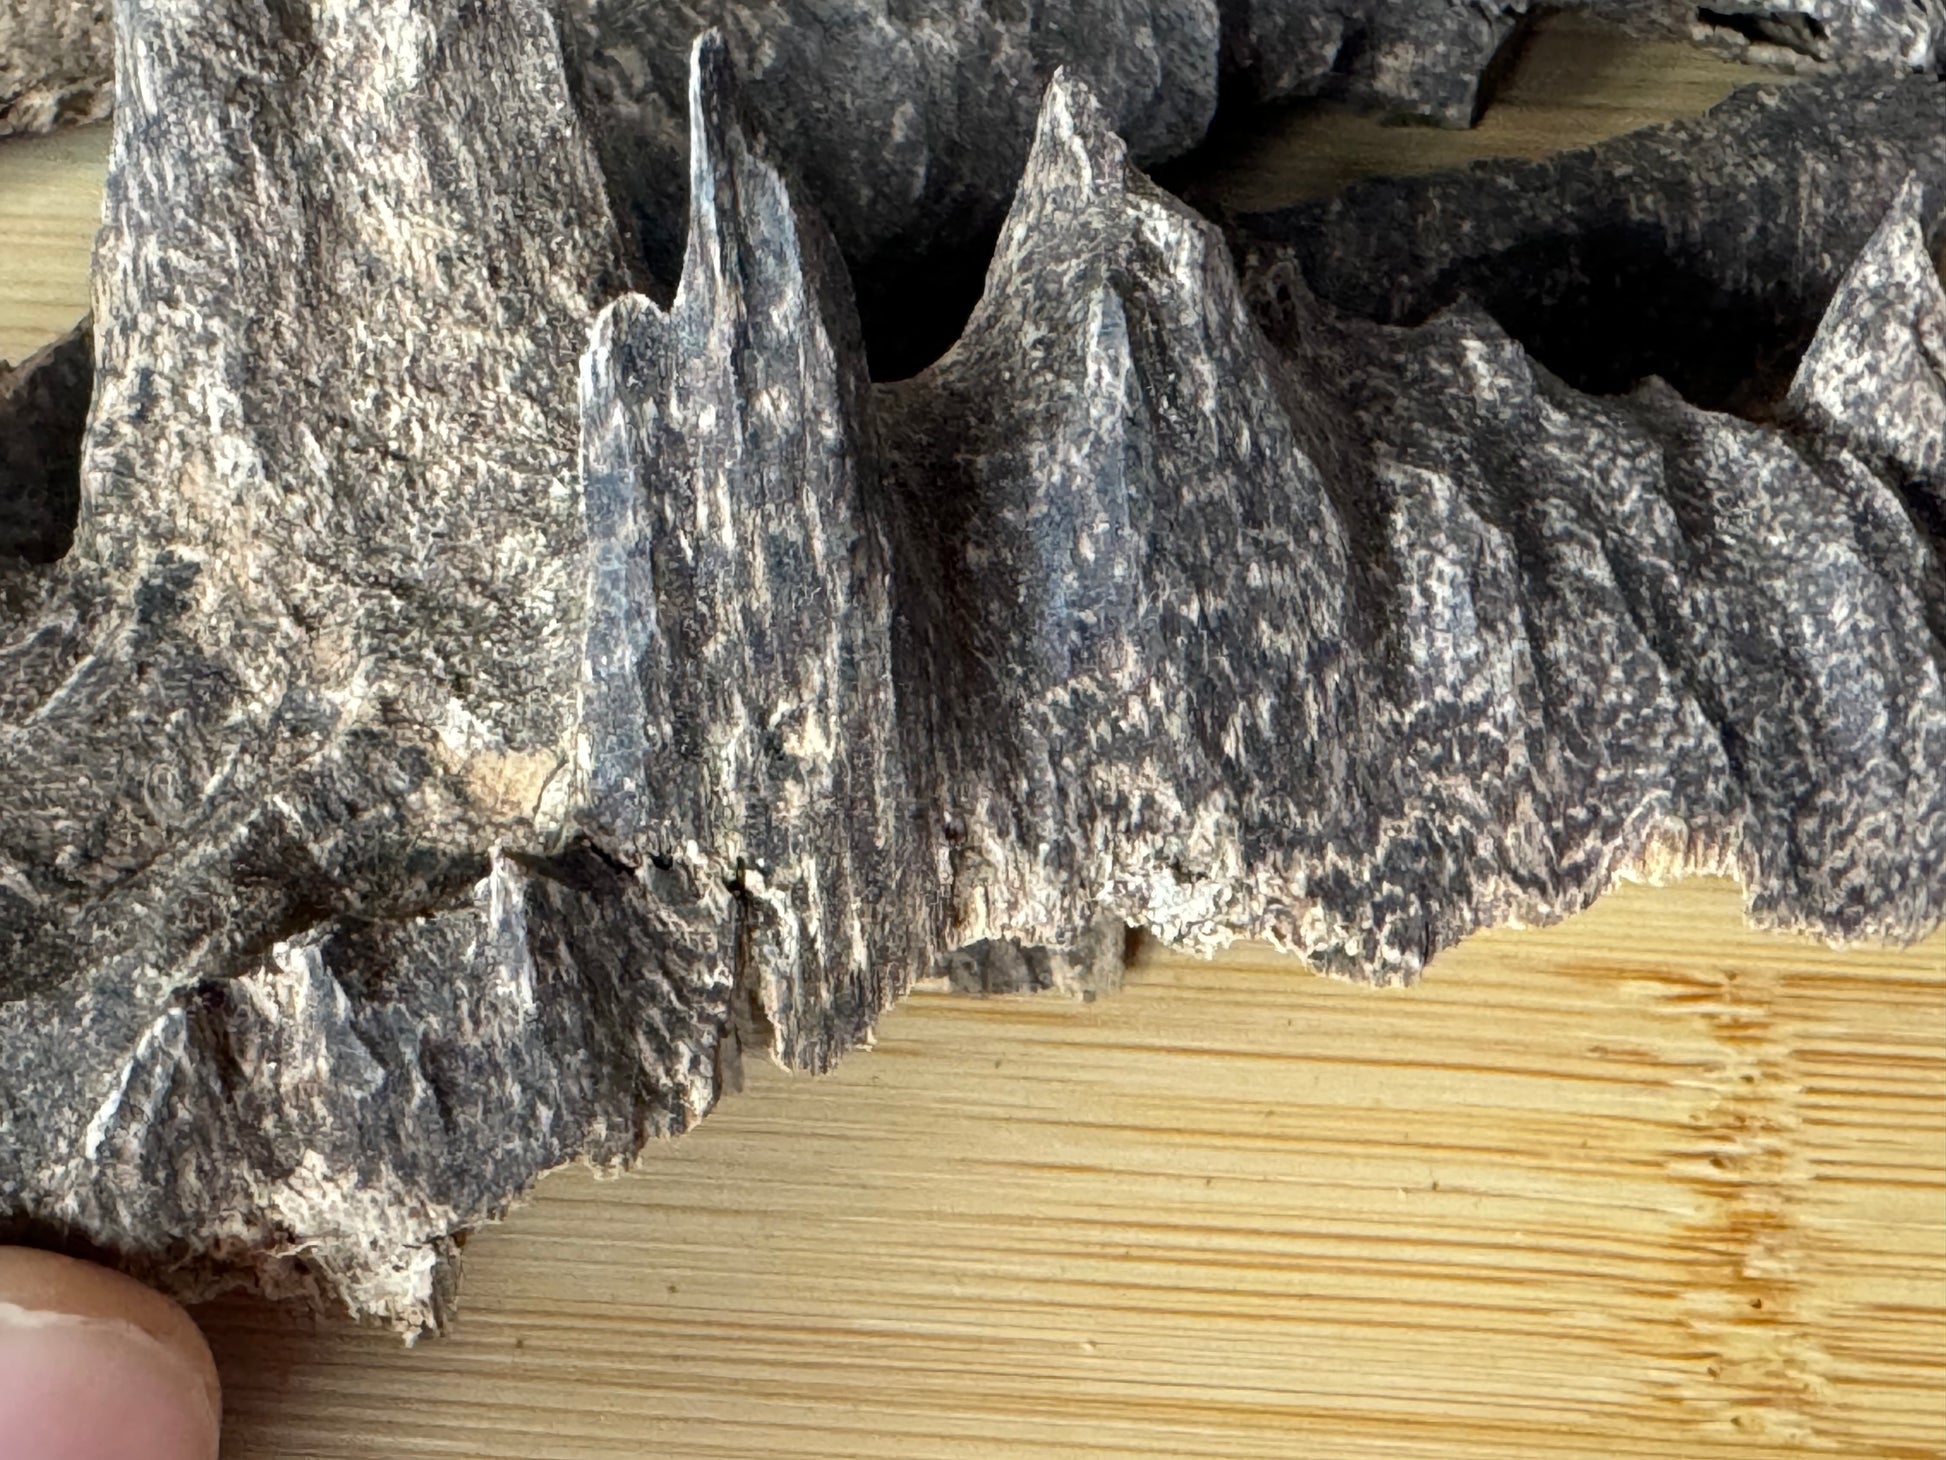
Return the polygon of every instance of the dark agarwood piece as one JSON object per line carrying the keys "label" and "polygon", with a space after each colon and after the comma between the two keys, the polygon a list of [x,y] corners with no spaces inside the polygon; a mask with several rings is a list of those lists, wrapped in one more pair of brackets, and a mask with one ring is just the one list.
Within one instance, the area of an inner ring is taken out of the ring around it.
{"label": "dark agarwood piece", "polygon": [[[687,252],[669,306],[624,289],[624,249],[544,4],[270,7],[248,0],[147,0],[122,12],[121,45],[144,79],[125,94],[98,269],[97,378],[71,548],[57,562],[12,562],[0,632],[0,1207],[28,1235],[93,1244],[182,1293],[234,1281],[323,1296],[409,1329],[444,1321],[456,1234],[497,1215],[545,1169],[579,1157],[614,1165],[705,1114],[747,1054],[827,1069],[919,978],[979,989],[1112,986],[1127,925],[1194,947],[1268,936],[1334,972],[1399,981],[1473,927],[1564,916],[1629,869],[1736,871],[1760,920],[1840,937],[1918,937],[1946,910],[1938,276],[1924,253],[1946,186],[1937,82],[1827,78],[1524,171],[1397,184],[1230,239],[1143,177],[1089,86],[1065,71],[1050,82],[979,305],[953,349],[914,379],[872,385],[842,250],[742,109],[728,44],[705,37],[688,73]],[[1591,236],[1609,206],[1658,224],[1635,241],[1713,285],[1774,274],[1813,329],[1786,388],[1731,416],[1621,361],[1582,390],[1453,277],[1519,267],[1499,310],[1574,276],[1532,267],[1523,240]],[[1466,229],[1429,237],[1411,319],[1380,320],[1347,241],[1369,216],[1423,227],[1428,198]]]}

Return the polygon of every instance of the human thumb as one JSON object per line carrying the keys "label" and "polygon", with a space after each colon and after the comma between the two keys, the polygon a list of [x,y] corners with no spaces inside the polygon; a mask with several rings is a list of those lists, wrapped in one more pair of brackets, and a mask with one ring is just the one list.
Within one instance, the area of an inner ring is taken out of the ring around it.
{"label": "human thumb", "polygon": [[211,1353],[193,1321],[178,1305],[118,1273],[56,1254],[21,1248],[0,1248],[0,1460],[216,1460],[221,1396]]}

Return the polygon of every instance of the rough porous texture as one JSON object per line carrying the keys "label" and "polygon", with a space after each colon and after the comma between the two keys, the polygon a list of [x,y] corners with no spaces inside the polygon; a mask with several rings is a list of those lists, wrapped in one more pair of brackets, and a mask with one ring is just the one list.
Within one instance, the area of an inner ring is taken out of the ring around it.
{"label": "rough porous texture", "polygon": [[0,0],[0,137],[105,118],[113,102],[113,38],[110,0]]}
{"label": "rough porous texture", "polygon": [[[1935,774],[1946,712],[1925,604],[1938,588],[1938,548],[1894,481],[1836,448],[1695,407],[1658,379],[1607,400],[1582,395],[1539,364],[1477,304],[1461,303],[1406,331],[1339,316],[1313,299],[1294,248],[1252,244],[1240,285],[1210,228],[1131,171],[1099,112],[1065,83],[1054,88],[979,311],[939,366],[875,398],[901,608],[915,779],[950,796],[952,927],[1022,942],[1056,941],[1104,910],[1177,941],[1209,945],[1237,931],[1275,939],[1325,966],[1392,978],[1480,923],[1546,917],[1583,904],[1622,866],[1647,859],[1736,868],[1758,916],[1844,934],[1913,935],[1940,915],[1946,788]],[[1727,305],[1734,281],[1773,273],[1785,289],[1830,291],[1878,218],[1917,210],[1946,182],[1946,91],[1918,80],[1755,95],[1714,116],[1531,168],[1372,188],[1426,194],[1458,252],[1498,261],[1543,301],[1556,280],[1520,255],[1529,217],[1555,204],[1562,232],[1593,224],[1570,206],[1580,188],[1669,231],[1636,239],[1645,258],[1686,242]],[[1361,268],[1393,279],[1397,217],[1373,219]],[[1332,215],[1306,239],[1321,260],[1356,251]],[[1823,108],[1852,122],[1805,127]],[[1799,206],[1756,221],[1784,193]],[[1853,410],[1878,400],[1853,382]]]}
{"label": "rough porous texture", "polygon": [[1934,202],[1946,165],[1946,84],[1858,75],[1805,84],[1746,88],[1698,119],[1647,130],[1542,162],[1492,161],[1444,175],[1369,180],[1336,197],[1237,220],[1248,236],[1283,241],[1319,298],[1342,311],[1389,324],[1417,324],[1463,297],[1477,301],[1557,375],[1587,391],[1614,394],[1650,373],[1662,375],[1695,404],[1760,416],[1781,397],[1838,284],[1909,174]]}
{"label": "rough porous texture", "polygon": [[1546,11],[1582,11],[1635,33],[1695,42],[1730,56],[1801,74],[1853,69],[1939,72],[1946,67],[1946,15],[1923,0],[1723,0],[1700,6],[1685,0],[1345,0],[1222,0],[1226,103],[1328,97],[1459,126],[1471,124],[1526,24]]}
{"label": "rough porous texture", "polygon": [[[455,1234],[498,1214],[543,1170],[578,1156],[611,1165],[703,1115],[748,1053],[824,1070],[914,981],[983,990],[1112,987],[1128,925],[1198,948],[1266,936],[1332,971],[1395,982],[1475,926],[1564,916],[1629,868],[1733,870],[1757,919],[1838,937],[1917,937],[1946,914],[1940,284],[1925,249],[1946,192],[1946,94],[1935,80],[1823,79],[1549,163],[1383,185],[1228,238],[1143,178],[1090,87],[1064,71],[1050,83],[977,308],[954,348],[914,379],[873,386],[841,248],[739,102],[729,42],[706,37],[687,74],[686,253],[670,303],[633,293],[555,19],[541,1],[363,0],[321,12],[248,0],[130,0],[118,14],[122,95],[96,287],[96,384],[68,553],[12,554],[1,617],[0,849],[0,1205],[29,1236],[97,1246],[179,1292],[234,1280],[320,1295],[409,1329],[444,1320]],[[1579,354],[1522,345],[1576,289],[1611,277],[1651,309],[1669,276],[1702,280],[1692,306],[1739,323],[1742,293],[1768,290],[1744,360],[1754,391],[1682,380],[1617,322],[1579,336]]]}
{"label": "rough porous texture", "polygon": [[[977,297],[985,261],[1025,160],[1041,90],[1060,65],[1093,89],[1138,163],[1150,165],[1190,152],[1205,136],[1221,99],[1232,113],[1266,102],[1322,97],[1458,127],[1473,121],[1530,20],[1543,9],[1585,10],[1634,31],[1693,40],[1737,56],[1800,72],[1946,70],[1946,13],[1919,0],[1720,0],[1713,8],[1670,0],[1569,0],[1543,8],[1525,0],[1020,0],[1007,4],[925,0],[549,0],[568,52],[571,85],[606,175],[632,271],[648,292],[666,301],[682,268],[688,157],[686,85],[688,43],[704,28],[718,27],[742,79],[747,104],[806,203],[826,219],[849,266],[876,376],[909,375],[944,351]],[[94,118],[106,111],[112,50],[107,0],[0,0],[0,131]],[[273,8],[308,15],[312,0]]]}
{"label": "rough porous texture", "polygon": [[[148,0],[119,7],[120,93],[103,231],[95,259],[97,378],[73,549],[11,598],[0,634],[0,933],[0,1187],[10,1213],[153,1263],[243,1257],[295,1282],[319,1278],[358,1308],[425,1320],[444,1231],[530,1180],[542,1148],[563,1159],[618,1123],[617,1149],[687,1092],[639,1090],[605,1070],[602,1050],[621,1045],[641,1067],[629,1013],[662,997],[636,958],[611,1010],[595,990],[536,989],[494,936],[551,936],[546,907],[570,903],[598,872],[530,870],[514,859],[546,850],[571,798],[587,559],[577,469],[576,371],[595,304],[618,288],[619,250],[600,179],[567,92],[553,20],[540,3],[267,9],[253,0]],[[552,1109],[531,1039],[563,996],[571,1065]],[[421,1119],[446,1143],[433,1149],[414,1138]]]}
{"label": "rough porous texture", "polygon": [[672,287],[683,261],[689,148],[686,95],[689,44],[703,28],[718,27],[739,74],[750,113],[773,140],[781,163],[831,228],[856,280],[883,370],[902,373],[925,363],[951,340],[913,322],[947,294],[971,303],[990,243],[1024,163],[1042,87],[1059,65],[1086,77],[1144,161],[1179,155],[1200,142],[1216,110],[1219,29],[1216,0],[1031,0],[1003,5],[931,0],[565,0],[563,25],[589,124],[646,281]]}
{"label": "rough porous texture", "polygon": [[[1008,7],[945,0],[558,0],[564,29],[583,69],[596,128],[635,207],[644,239],[673,276],[683,247],[669,208],[685,174],[683,85],[687,40],[703,27],[721,27],[759,114],[794,119],[788,154],[817,188],[820,206],[861,214],[839,223],[840,241],[878,246],[935,213],[952,223],[1011,192],[1040,84],[1057,64],[1072,65],[1100,94],[1139,160],[1155,162],[1198,140],[1214,103],[1218,75],[1238,103],[1327,95],[1465,126],[1476,114],[1494,67],[1523,24],[1543,9],[1583,11],[1639,32],[1690,39],[1735,56],[1792,70],[1869,67],[1940,71],[1946,64],[1946,15],[1924,0],[1576,0],[1538,6],[1530,0],[1025,0]],[[29,130],[106,114],[112,53],[108,0],[5,0],[0,6],[0,130]]]}

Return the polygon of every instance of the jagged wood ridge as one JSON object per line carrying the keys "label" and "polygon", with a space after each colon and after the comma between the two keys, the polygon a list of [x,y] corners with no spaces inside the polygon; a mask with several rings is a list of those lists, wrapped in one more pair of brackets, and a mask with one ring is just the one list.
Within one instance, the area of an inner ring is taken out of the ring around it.
{"label": "jagged wood ridge", "polygon": [[[1914,936],[1937,922],[1946,890],[1937,406],[1939,283],[1923,245],[1946,172],[1938,85],[1822,83],[1545,168],[1639,191],[1722,272],[1749,267],[1739,200],[1794,176],[1830,189],[1798,246],[1848,273],[1773,425],[1704,411],[1658,383],[1606,399],[1571,389],[1467,302],[1401,329],[1320,305],[1297,252],[1260,239],[1239,272],[1220,233],[1143,179],[1085,85],[1056,78],[977,312],[952,352],[913,381],[872,387],[838,251],[739,108],[724,46],[704,41],[690,72],[689,245],[673,304],[613,295],[620,249],[544,8],[523,3],[396,32],[351,16],[294,30],[247,7],[152,7],[122,41],[147,80],[139,103],[215,140],[186,151],[124,101],[97,292],[100,369],[75,547],[59,565],[18,569],[0,656],[0,772],[25,792],[0,813],[0,928],[7,940],[0,1188],[21,1220],[100,1243],[180,1288],[238,1272],[273,1290],[308,1286],[407,1327],[439,1321],[453,1233],[495,1215],[542,1170],[579,1155],[610,1163],[705,1113],[745,1047],[823,1069],[918,976],[984,986],[1112,979],[1125,922],[1198,946],[1267,935],[1334,969],[1396,979],[1475,925],[1565,914],[1631,864],[1733,868],[1762,918],[1839,935]],[[1673,155],[1719,144],[1717,188],[1672,197],[1642,148]],[[1519,229],[1487,207],[1470,232],[1480,259]],[[1806,129],[1789,110],[1824,100],[1837,119]],[[1873,138],[1872,166],[1832,169]],[[252,64],[211,68],[214,41]]]}
{"label": "jagged wood ridge", "polygon": [[[807,202],[830,222],[852,272],[877,373],[908,375],[945,348],[977,293],[979,273],[1026,157],[1041,88],[1060,65],[1090,86],[1143,166],[1183,155],[1203,141],[1221,102],[1229,113],[1296,98],[1326,97],[1453,126],[1469,126],[1543,7],[1501,0],[1027,0],[1007,6],[929,0],[556,0],[550,7],[565,46],[573,90],[606,176],[632,269],[658,299],[674,288],[684,252],[687,46],[697,32],[720,28],[747,86],[747,99]],[[1686,39],[1787,70],[1941,71],[1946,68],[1946,16],[1914,0],[1562,0],[1543,9],[1585,13],[1639,34]],[[112,96],[111,0],[0,0],[0,134],[103,116]],[[315,0],[279,0],[269,8],[301,28],[310,24]]]}

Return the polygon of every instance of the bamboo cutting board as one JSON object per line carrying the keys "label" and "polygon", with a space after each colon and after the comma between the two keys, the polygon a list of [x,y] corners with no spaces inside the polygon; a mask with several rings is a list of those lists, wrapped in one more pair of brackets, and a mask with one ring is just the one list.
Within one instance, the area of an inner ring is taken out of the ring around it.
{"label": "bamboo cutting board", "polygon": [[[1913,949],[1834,951],[1743,928],[1733,886],[1697,880],[1669,888],[1626,887],[1560,928],[1482,936],[1438,959],[1419,989],[1381,992],[1323,981],[1259,949],[1201,963],[1149,949],[1122,995],[1091,1004],[916,997],[885,1020],[878,1045],[820,1081],[762,1069],[699,1130],[618,1182],[560,1173],[511,1221],[474,1239],[455,1333],[408,1351],[387,1335],[235,1299],[202,1310],[228,1388],[226,1457],[264,1457],[1111,1457],[1946,1456],[1946,934]],[[1457,134],[1308,111],[1263,124],[1192,165],[1191,185],[1231,206],[1261,206],[1334,187],[1356,174],[1547,151],[1706,107],[1749,74],[1680,47],[1625,43],[1559,19],[1541,28],[1480,128]],[[81,315],[107,135],[94,130],[0,144],[0,358],[28,354]]]}
{"label": "bamboo cutting board", "polygon": [[557,1174],[511,1222],[472,1241],[455,1333],[406,1353],[393,1338],[235,1302],[205,1312],[229,1386],[234,1456],[724,1457],[1099,1457],[1920,1456],[1946,1455],[1946,938],[1907,951],[1844,954],[1743,928],[1735,888],[1703,882],[1623,889],[1559,929],[1489,934],[1447,954],[1414,991],[1379,991],[1319,979],[1257,949],[1209,963],[1152,953],[1123,994],[1091,1004],[917,997],[886,1019],[878,1045],[820,1081],[762,1069],[690,1137],[653,1150],[633,1178]]}

